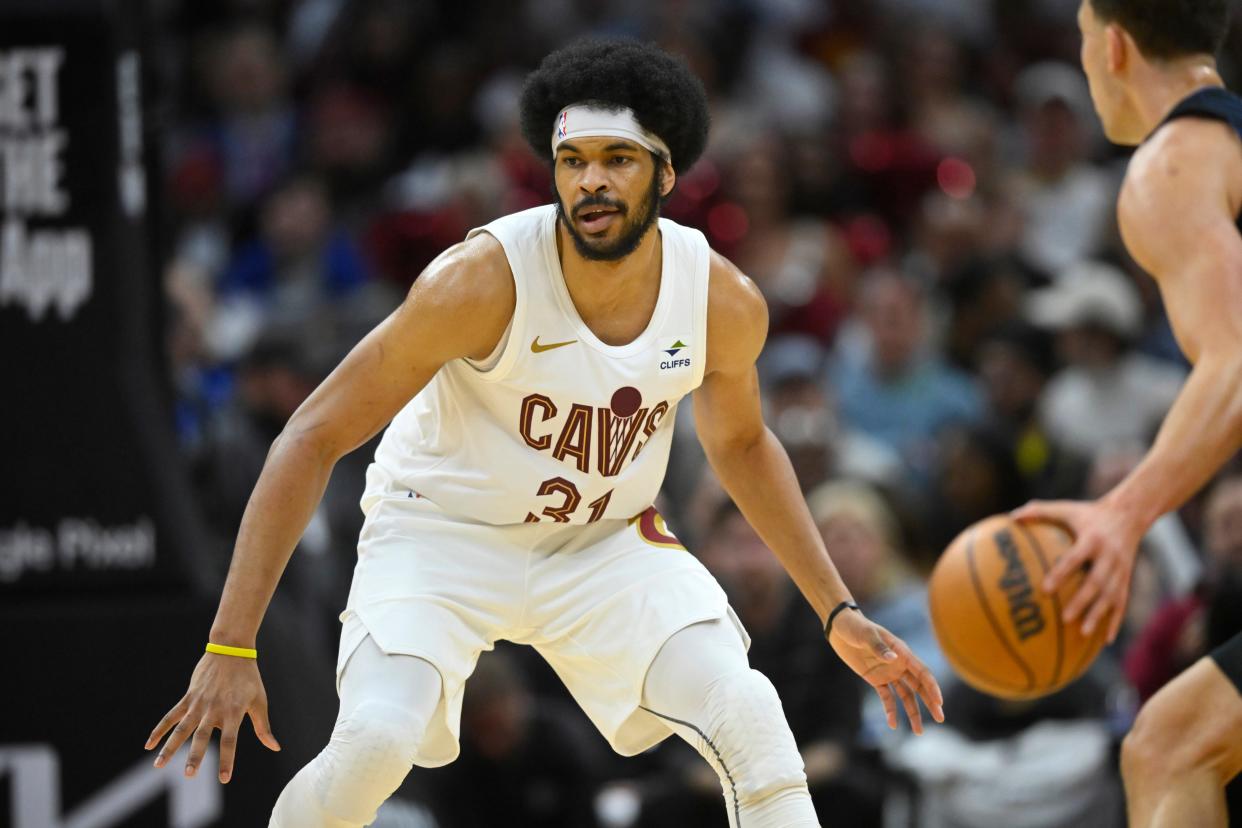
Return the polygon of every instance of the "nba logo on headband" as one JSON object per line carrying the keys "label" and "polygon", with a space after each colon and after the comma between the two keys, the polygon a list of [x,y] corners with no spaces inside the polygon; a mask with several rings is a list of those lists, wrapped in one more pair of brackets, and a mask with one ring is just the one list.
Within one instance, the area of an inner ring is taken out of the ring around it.
{"label": "nba logo on headband", "polygon": [[[551,148],[554,158],[558,144],[569,138],[610,136],[622,138],[637,143],[671,163],[671,155],[665,142],[656,135],[642,127],[632,110],[626,107],[584,102],[570,105],[561,110],[555,122],[554,135],[551,142]],[[574,111],[575,123],[571,133],[568,123],[568,113]]]}

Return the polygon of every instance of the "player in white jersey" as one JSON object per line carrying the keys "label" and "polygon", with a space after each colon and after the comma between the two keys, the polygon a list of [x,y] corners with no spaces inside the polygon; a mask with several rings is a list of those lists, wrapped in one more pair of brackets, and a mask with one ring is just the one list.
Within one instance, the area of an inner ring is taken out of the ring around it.
{"label": "player in white jersey", "polygon": [[762,421],[755,365],[766,335],[766,308],[755,286],[693,231],[658,218],[659,204],[704,148],[708,123],[706,95],[683,64],[653,47],[630,42],[584,42],[550,55],[528,79],[522,98],[523,133],[538,152],[551,153],[557,204],[506,217],[474,232],[427,267],[398,311],[365,338],[297,411],[275,443],[246,512],[208,647],[183,698],[151,732],[148,749],[173,730],[155,762],[160,766],[193,734],[186,773],[195,773],[214,729],[221,729],[220,780],[229,781],[240,721],[248,714],[262,743],[275,750],[253,647],[261,616],[336,461],[391,422],[369,471],[357,568],[343,622],[337,680],[342,706],[329,746],[287,784],[270,822],[283,828],[363,826],[415,765],[436,766],[455,759],[462,689],[480,653],[501,639],[530,644],[548,661],[613,748],[628,756],[676,733],[697,748],[721,777],[731,826],[818,826],[797,750],[771,683],[746,663],[747,638],[716,582],[670,532],[652,506],[664,475],[676,405],[692,391],[698,435],[723,485],[778,557],[824,622],[829,645],[881,695],[894,727],[901,701],[916,733],[923,728],[918,697],[942,721],[940,690],[927,668],[895,637],[859,613],[823,547],[785,453]]}

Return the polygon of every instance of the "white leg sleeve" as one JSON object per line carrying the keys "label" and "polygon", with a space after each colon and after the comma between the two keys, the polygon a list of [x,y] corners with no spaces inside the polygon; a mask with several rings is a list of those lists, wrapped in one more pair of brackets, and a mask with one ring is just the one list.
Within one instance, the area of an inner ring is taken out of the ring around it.
{"label": "white leg sleeve", "polygon": [[670,637],[648,669],[642,707],[662,719],[709,762],[721,779],[732,828],[819,828],[808,791],[803,766],[776,692],[766,677],[750,668],[738,633],[721,619],[689,626]]}
{"label": "white leg sleeve", "polygon": [[427,726],[439,702],[442,682],[438,671],[426,660],[409,656],[384,654],[368,635],[351,656],[340,678],[341,708],[328,746],[293,778],[277,800],[270,823],[271,828],[356,828],[372,822],[380,805],[397,789],[410,769]]}

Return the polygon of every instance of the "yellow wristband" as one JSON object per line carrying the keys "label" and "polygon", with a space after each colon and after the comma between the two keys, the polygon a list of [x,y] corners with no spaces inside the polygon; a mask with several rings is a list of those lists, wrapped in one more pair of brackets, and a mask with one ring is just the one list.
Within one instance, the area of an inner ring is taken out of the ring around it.
{"label": "yellow wristband", "polygon": [[257,649],[237,647],[208,643],[205,648],[206,652],[211,653],[242,658],[257,659]]}

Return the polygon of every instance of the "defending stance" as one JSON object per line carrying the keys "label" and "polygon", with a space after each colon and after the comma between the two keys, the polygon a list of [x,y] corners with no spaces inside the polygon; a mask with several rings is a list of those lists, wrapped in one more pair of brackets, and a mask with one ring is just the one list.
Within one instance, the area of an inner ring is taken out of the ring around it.
{"label": "defending stance", "polygon": [[[556,204],[508,216],[475,231],[428,266],[397,311],[363,340],[292,418],[273,448],[247,509],[210,641],[250,649],[271,594],[336,460],[387,425],[361,502],[366,515],[337,664],[341,709],[329,746],[287,784],[270,823],[285,828],[365,825],[414,765],[437,766],[455,759],[463,687],[480,653],[501,639],[532,645],[546,658],[614,750],[634,755],[674,732],[692,744],[719,773],[733,826],[784,828],[817,825],[799,757],[772,684],[747,664],[747,638],[714,580],[670,533],[652,507],[666,468],[676,405],[692,391],[698,434],[719,477],[830,629],[830,644],[883,698],[894,726],[900,697],[916,731],[921,729],[918,695],[941,720],[941,694],[932,676],[902,642],[858,613],[816,533],[784,451],[762,421],[754,363],[766,338],[766,307],[753,284],[707,245],[702,234],[659,218],[659,205],[705,147],[708,119],[704,90],[681,63],[652,47],[626,42],[586,42],[550,55],[527,81],[522,100],[523,131],[533,148],[552,159]],[[261,741],[273,747],[256,661],[208,652],[193,675],[189,692],[152,732],[150,747],[172,728],[157,765],[194,734],[187,773],[198,765],[214,727],[222,730],[221,780],[228,781],[239,722],[249,712]]]}

